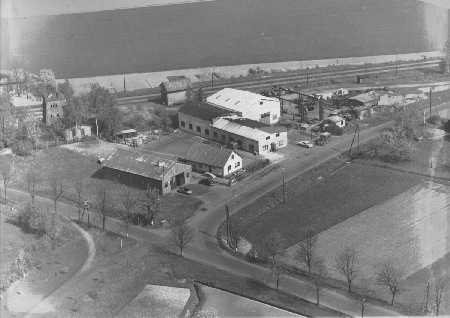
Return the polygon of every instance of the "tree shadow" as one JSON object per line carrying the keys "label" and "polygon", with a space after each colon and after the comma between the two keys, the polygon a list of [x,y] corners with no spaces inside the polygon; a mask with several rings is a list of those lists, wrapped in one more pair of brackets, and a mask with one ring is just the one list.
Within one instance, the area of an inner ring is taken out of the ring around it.
{"label": "tree shadow", "polygon": [[104,178],[104,173],[102,168],[100,168],[91,175],[91,178],[103,180]]}

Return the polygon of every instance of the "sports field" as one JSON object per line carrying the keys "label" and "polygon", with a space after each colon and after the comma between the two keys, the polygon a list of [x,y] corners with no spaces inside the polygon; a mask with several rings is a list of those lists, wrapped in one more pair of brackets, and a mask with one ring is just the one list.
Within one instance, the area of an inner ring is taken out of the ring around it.
{"label": "sports field", "polygon": [[219,66],[366,56],[401,53],[413,53],[440,50],[442,41],[448,38],[448,10],[436,9],[419,1],[397,0],[379,0],[375,1],[341,0],[300,1],[296,0],[218,0],[212,1],[128,9],[21,18],[1,19],[1,26],[1,69],[7,68],[11,56],[17,57],[29,71],[36,72],[44,68],[53,68],[57,78],[71,78],[161,71],[192,68]]}

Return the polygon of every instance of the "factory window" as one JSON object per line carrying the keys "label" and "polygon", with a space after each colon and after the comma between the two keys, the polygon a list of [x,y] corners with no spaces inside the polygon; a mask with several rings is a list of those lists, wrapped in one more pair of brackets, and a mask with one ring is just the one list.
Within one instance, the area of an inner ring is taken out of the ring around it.
{"label": "factory window", "polygon": [[280,140],[278,143],[279,146],[283,145],[283,140]]}
{"label": "factory window", "polygon": [[234,142],[234,138],[230,137],[229,138],[230,142]]}
{"label": "factory window", "polygon": [[185,127],[185,122],[183,121],[181,121],[181,126],[184,127]]}
{"label": "factory window", "polygon": [[228,166],[228,171],[232,170],[231,169],[231,165]]}
{"label": "factory window", "polygon": [[193,125],[191,124],[189,124],[189,129],[193,130],[191,129],[193,129]]}
{"label": "factory window", "polygon": [[268,150],[268,145],[264,145],[263,148],[263,150]]}
{"label": "factory window", "polygon": [[234,154],[232,154],[231,157],[231,159],[234,159]]}
{"label": "factory window", "polygon": [[196,128],[197,132],[201,132],[201,129],[198,125]]}
{"label": "factory window", "polygon": [[277,114],[274,114],[273,116],[273,120],[276,120],[277,118]]}
{"label": "factory window", "polygon": [[279,137],[280,134],[278,133],[277,132],[276,137]]}
{"label": "factory window", "polygon": [[205,129],[205,135],[209,135],[209,130],[207,129]]}
{"label": "factory window", "polygon": [[270,138],[270,136],[268,136],[267,135],[266,140],[269,140]]}
{"label": "factory window", "polygon": [[240,162],[236,162],[235,164],[235,168],[238,168],[240,166]]}
{"label": "factory window", "polygon": [[254,150],[254,145],[250,144],[249,147],[249,149],[252,153]]}
{"label": "factory window", "polygon": [[218,136],[217,132],[213,132],[213,136],[217,138]]}
{"label": "factory window", "polygon": [[222,139],[225,140],[226,138],[226,136],[222,134]]}

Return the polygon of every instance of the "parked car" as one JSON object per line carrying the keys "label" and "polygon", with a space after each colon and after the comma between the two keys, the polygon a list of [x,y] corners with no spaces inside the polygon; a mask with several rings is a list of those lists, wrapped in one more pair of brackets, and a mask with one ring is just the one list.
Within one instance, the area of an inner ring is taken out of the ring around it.
{"label": "parked car", "polygon": [[213,173],[209,172],[205,172],[204,175],[205,176],[209,178],[216,178],[216,177]]}
{"label": "parked car", "polygon": [[203,179],[198,182],[201,184],[203,184],[209,186],[214,186],[215,182],[213,180],[206,178]]}
{"label": "parked car", "polygon": [[192,190],[188,189],[190,188],[185,187],[182,187],[178,188],[177,192],[184,194],[189,195],[193,193]]}
{"label": "parked car", "polygon": [[312,148],[313,147],[313,143],[310,141],[301,141],[297,142],[297,145],[308,148]]}

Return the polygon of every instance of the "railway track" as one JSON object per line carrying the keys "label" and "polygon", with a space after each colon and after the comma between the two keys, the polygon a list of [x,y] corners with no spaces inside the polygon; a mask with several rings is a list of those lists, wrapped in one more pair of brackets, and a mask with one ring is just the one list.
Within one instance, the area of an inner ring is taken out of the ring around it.
{"label": "railway track", "polygon": [[[241,89],[250,89],[265,88],[274,84],[289,85],[304,82],[308,79],[310,81],[327,80],[337,78],[356,76],[358,74],[374,74],[392,72],[397,68],[398,71],[416,69],[422,67],[438,66],[439,60],[426,60],[428,61],[411,62],[395,65],[375,66],[361,67],[349,70],[333,71],[323,71],[315,72],[312,69],[311,74],[285,73],[281,73],[269,74],[256,77],[246,78],[242,81],[241,78],[219,81],[212,89],[209,82],[195,83],[194,88],[203,87],[203,94],[209,95],[227,87]],[[157,92],[149,94],[119,98],[117,100],[119,105],[129,104],[142,102],[159,97],[160,93]]]}

